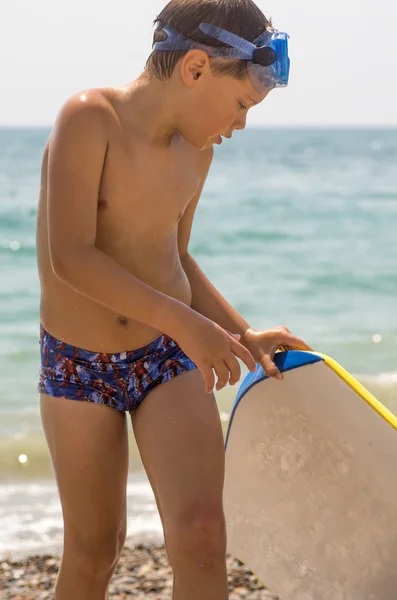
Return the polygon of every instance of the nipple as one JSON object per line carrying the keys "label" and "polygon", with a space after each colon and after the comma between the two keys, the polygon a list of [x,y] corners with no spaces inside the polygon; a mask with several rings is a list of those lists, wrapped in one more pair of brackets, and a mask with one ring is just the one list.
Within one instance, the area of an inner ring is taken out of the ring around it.
{"label": "nipple", "polygon": [[108,202],[104,199],[99,199],[98,204],[98,209],[99,211],[103,211],[107,209],[108,205]]}

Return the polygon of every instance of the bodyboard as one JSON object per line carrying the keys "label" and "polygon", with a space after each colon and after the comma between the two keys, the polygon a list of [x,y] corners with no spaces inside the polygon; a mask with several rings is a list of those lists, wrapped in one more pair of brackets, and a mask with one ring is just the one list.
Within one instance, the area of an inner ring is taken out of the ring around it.
{"label": "bodyboard", "polygon": [[284,377],[283,382],[268,378],[260,366],[244,380],[235,402],[227,434],[224,502],[228,533],[228,551],[247,565],[261,581],[283,600],[397,600],[397,418],[330,357],[310,352],[290,351],[276,354],[276,362]]}

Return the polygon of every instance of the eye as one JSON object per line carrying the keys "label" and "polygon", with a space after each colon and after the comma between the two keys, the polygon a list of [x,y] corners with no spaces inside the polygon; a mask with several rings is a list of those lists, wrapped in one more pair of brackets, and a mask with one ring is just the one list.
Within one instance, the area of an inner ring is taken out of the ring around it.
{"label": "eye", "polygon": [[239,102],[238,105],[239,103],[239,107],[241,110],[245,110],[246,112],[247,108],[243,103]]}

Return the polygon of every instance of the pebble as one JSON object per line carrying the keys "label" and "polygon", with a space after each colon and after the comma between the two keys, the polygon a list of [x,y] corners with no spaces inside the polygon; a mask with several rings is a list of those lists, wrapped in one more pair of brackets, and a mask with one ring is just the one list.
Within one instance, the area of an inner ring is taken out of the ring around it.
{"label": "pebble", "polygon": [[[136,600],[172,600],[172,572],[164,546],[152,544],[139,544],[133,548],[125,547],[121,558],[111,582],[109,600],[127,600],[132,597]],[[53,600],[55,584],[60,562],[58,557],[48,556],[33,556],[17,562],[5,561],[0,562],[0,595],[2,600]],[[272,595],[240,561],[228,556],[227,560],[230,600],[278,600],[276,596]]]}

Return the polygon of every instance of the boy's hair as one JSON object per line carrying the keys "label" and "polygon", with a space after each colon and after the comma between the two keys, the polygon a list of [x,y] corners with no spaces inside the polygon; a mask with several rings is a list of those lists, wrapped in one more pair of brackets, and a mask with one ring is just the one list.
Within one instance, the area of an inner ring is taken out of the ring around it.
{"label": "boy's hair", "polygon": [[[156,18],[154,24],[157,28],[154,34],[153,44],[168,38],[161,30],[164,25],[169,24],[186,38],[212,47],[229,47],[225,44],[205,34],[199,29],[200,23],[210,23],[233,33],[251,42],[266,30],[273,30],[271,20],[267,19],[262,12],[252,0],[171,0]],[[146,64],[146,68],[149,74],[160,79],[166,79],[171,77],[177,63],[188,51],[153,51]],[[247,74],[247,60],[210,58],[212,71],[222,76],[229,75],[237,79],[244,79]]]}

